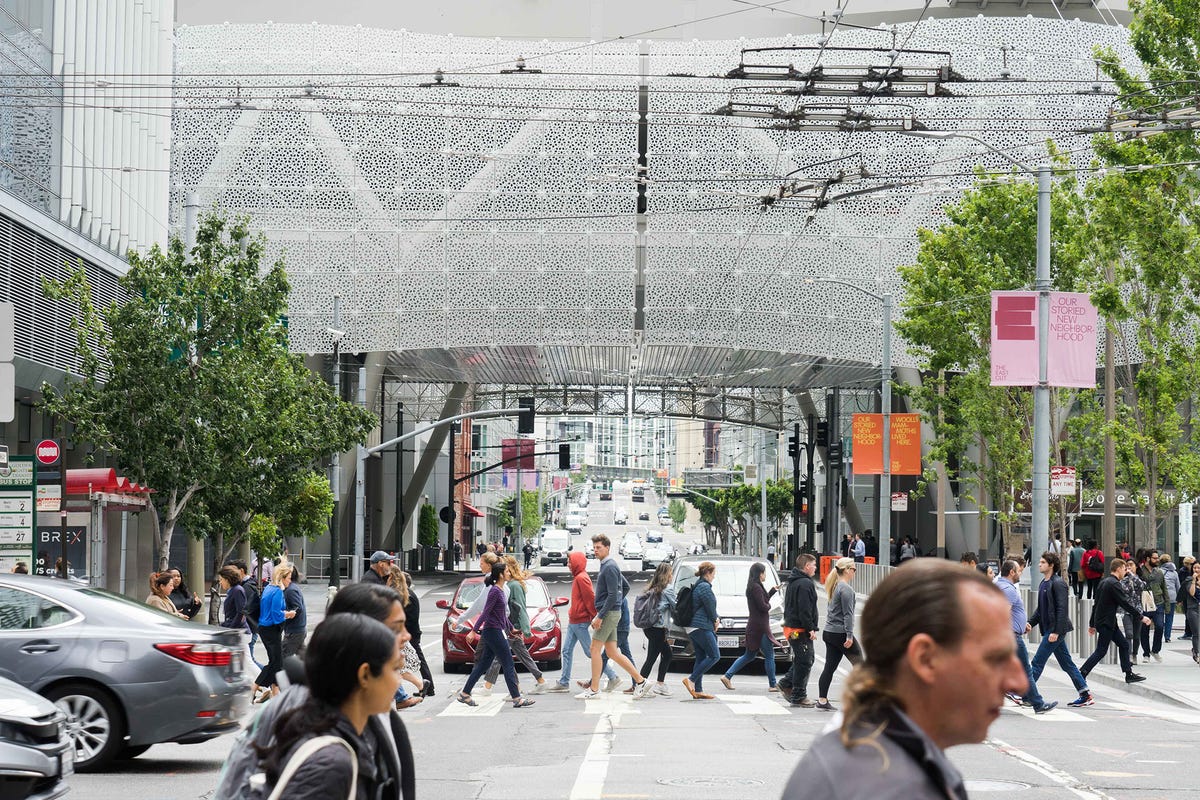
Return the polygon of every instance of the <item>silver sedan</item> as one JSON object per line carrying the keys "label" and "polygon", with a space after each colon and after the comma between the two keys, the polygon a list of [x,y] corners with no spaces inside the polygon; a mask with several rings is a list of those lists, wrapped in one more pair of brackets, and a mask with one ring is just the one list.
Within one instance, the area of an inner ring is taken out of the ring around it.
{"label": "silver sedan", "polygon": [[236,730],[248,700],[249,682],[242,675],[243,642],[239,631],[192,624],[124,597],[70,581],[22,575],[0,575],[0,675],[51,699],[67,716],[67,727],[75,746],[75,767],[81,771],[96,769],[115,758],[135,758],[156,742],[197,743]]}

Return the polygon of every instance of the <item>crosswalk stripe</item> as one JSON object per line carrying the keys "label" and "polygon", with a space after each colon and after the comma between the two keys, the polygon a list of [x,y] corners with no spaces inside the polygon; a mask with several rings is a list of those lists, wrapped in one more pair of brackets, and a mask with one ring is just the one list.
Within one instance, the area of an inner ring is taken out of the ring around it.
{"label": "crosswalk stripe", "polygon": [[788,711],[776,701],[764,696],[719,696],[718,700],[723,703],[734,713],[740,715],[788,715]]}
{"label": "crosswalk stripe", "polygon": [[507,697],[501,696],[475,697],[478,707],[471,707],[456,701],[451,701],[447,707],[436,716],[443,717],[466,717],[495,716],[500,710],[502,705],[509,701]]}
{"label": "crosswalk stripe", "polygon": [[1060,707],[1043,714],[1038,714],[1031,708],[1004,707],[1001,713],[1021,716],[1040,721],[1062,723],[1088,723],[1098,721],[1093,718],[1068,709],[1064,709]]}

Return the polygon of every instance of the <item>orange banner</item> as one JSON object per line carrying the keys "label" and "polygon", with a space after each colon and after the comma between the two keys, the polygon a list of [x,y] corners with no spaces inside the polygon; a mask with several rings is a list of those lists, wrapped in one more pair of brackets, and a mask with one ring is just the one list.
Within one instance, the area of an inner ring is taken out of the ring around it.
{"label": "orange banner", "polygon": [[[890,473],[894,475],[921,475],[920,438],[920,418],[918,414],[891,414],[890,419]],[[855,475],[867,475],[882,474],[883,451],[882,442],[883,418],[881,414],[854,414],[852,420],[853,462]]]}
{"label": "orange banner", "polygon": [[921,435],[919,414],[892,414],[890,418],[890,449],[891,471],[892,475],[921,475]]}
{"label": "orange banner", "polygon": [[856,475],[882,474],[882,414],[857,413],[852,415],[852,442],[853,468]]}

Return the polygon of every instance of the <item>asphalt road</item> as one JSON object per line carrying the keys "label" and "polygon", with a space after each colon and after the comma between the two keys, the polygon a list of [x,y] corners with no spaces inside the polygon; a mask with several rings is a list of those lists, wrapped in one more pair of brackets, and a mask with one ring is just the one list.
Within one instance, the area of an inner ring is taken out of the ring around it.
{"label": "asphalt road", "polygon": [[[778,798],[790,770],[833,715],[812,710],[793,710],[768,691],[761,671],[736,676],[734,692],[724,690],[714,676],[704,685],[718,697],[713,701],[686,700],[679,672],[668,677],[674,696],[635,702],[619,693],[584,702],[568,694],[540,695],[534,707],[514,711],[499,693],[472,709],[452,701],[453,692],[465,682],[466,675],[437,675],[438,696],[404,713],[416,750],[419,795],[423,798],[571,798]],[[1200,740],[1200,711],[1159,703],[1118,690],[1099,688],[1095,707],[1036,715],[1018,708],[1006,708],[986,744],[954,748],[948,753],[967,778],[972,798],[1003,792],[1015,800],[1058,798],[1191,800],[1200,795],[1190,758]],[[198,746],[159,745],[105,773],[74,776],[72,797],[100,800],[209,798],[233,737],[226,737]],[[433,608],[434,600],[448,597],[453,585],[429,587],[423,594],[425,649],[435,673],[440,671],[440,613]],[[1074,693],[1062,674],[1051,667],[1038,684],[1046,697],[1066,702]],[[624,526],[612,526],[609,504],[593,503],[586,533],[624,533]],[[569,593],[569,575],[563,567],[538,569],[554,596]],[[630,642],[637,661],[644,656],[644,640],[635,628]],[[304,587],[312,608],[324,594],[320,586]],[[667,539],[683,546],[698,536],[670,534]],[[576,677],[587,669],[587,660],[576,657]],[[648,575],[635,576],[633,592],[640,591]],[[812,695],[822,662],[818,661],[809,689]],[[835,702],[840,693],[841,674],[830,693]],[[646,503],[652,515],[658,504]]]}

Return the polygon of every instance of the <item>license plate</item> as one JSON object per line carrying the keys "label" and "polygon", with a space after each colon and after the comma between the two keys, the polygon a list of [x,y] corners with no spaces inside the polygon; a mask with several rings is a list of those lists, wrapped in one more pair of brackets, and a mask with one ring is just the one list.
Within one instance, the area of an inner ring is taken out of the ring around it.
{"label": "license plate", "polygon": [[243,671],[243,653],[235,651],[232,655],[231,664],[234,673],[239,674]]}
{"label": "license plate", "polygon": [[736,648],[740,646],[740,637],[734,636],[720,636],[718,639],[718,646],[721,648]]}

